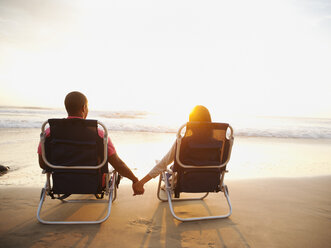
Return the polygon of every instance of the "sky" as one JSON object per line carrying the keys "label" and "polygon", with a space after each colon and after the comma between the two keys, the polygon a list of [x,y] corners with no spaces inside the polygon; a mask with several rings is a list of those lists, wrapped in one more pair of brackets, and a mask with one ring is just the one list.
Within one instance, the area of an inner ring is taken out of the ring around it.
{"label": "sky", "polygon": [[0,106],[11,106],[63,107],[63,99],[68,92],[75,90],[81,91],[88,97],[90,109],[119,110],[142,110],[173,113],[185,113],[198,104],[204,105],[214,112],[226,115],[251,115],[331,117],[331,2],[327,0],[239,0],[235,1],[171,0],[123,0],[119,1],[103,0],[0,0]]}

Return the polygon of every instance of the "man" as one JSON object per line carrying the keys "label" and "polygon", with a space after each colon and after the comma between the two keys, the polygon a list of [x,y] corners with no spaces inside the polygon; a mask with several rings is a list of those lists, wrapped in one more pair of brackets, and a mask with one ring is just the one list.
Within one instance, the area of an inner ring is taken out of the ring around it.
{"label": "man", "polygon": [[[66,110],[68,114],[68,119],[77,118],[86,119],[88,112],[88,101],[85,95],[77,91],[73,91],[68,94],[67,95],[64,102]],[[132,185],[139,181],[137,177],[134,174],[128,167],[120,158],[117,154],[114,146],[108,136],[108,161],[118,173],[122,176],[126,177],[132,181]],[[38,149],[39,164],[42,169],[47,168],[42,158],[41,145],[40,143]],[[144,190],[138,189],[133,188],[134,195],[144,194]],[[98,128],[98,133],[100,137],[103,137],[103,131]],[[46,135],[50,135],[50,129],[46,129]]]}

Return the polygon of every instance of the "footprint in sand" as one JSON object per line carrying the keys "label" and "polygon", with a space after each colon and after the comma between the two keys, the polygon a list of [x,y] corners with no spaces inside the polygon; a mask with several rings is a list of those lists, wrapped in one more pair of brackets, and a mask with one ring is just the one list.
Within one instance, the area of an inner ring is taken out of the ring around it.
{"label": "footprint in sand", "polygon": [[137,224],[140,225],[149,225],[153,223],[151,222],[153,221],[149,220],[143,218],[140,218],[130,221],[130,224],[137,225]]}
{"label": "footprint in sand", "polygon": [[157,231],[160,230],[160,226],[153,226],[153,224],[151,220],[146,219],[142,218],[140,218],[130,221],[130,225],[134,225],[145,226],[147,227],[146,232],[147,233],[149,233],[153,231]]}

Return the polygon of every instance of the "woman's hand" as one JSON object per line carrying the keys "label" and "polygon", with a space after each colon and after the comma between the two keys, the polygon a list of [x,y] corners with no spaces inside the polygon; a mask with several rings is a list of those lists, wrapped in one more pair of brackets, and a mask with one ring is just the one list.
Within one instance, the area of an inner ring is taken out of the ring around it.
{"label": "woman's hand", "polygon": [[136,195],[142,195],[144,192],[144,186],[143,188],[144,184],[140,181],[138,181],[134,183],[133,182],[132,186],[134,193],[133,195],[135,196]]}

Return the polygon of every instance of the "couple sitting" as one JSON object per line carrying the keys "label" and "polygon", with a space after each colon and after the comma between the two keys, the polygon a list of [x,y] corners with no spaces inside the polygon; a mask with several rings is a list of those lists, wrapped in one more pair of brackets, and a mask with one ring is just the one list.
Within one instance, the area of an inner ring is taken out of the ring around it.
{"label": "couple sitting", "polygon": [[[157,177],[161,173],[166,170],[168,165],[172,163],[174,160],[176,145],[176,141],[172,146],[170,150],[154,168],[143,178],[140,181],[129,168],[121,159],[117,154],[114,146],[109,137],[108,138],[108,161],[112,166],[120,175],[125,177],[131,180],[133,189],[134,195],[139,195],[144,193],[144,184],[153,178]],[[65,107],[67,111],[68,115],[67,119],[77,118],[86,119],[88,112],[88,101],[85,95],[79,92],[75,91],[68,94],[65,99]],[[189,117],[189,121],[198,121],[211,122],[211,118],[208,109],[202,106],[198,105],[192,111]],[[39,160],[39,164],[42,169],[47,168],[42,158],[41,144],[39,144],[38,151]],[[99,137],[103,137],[103,130],[98,130]],[[50,129],[46,129],[46,135],[50,135]]]}

